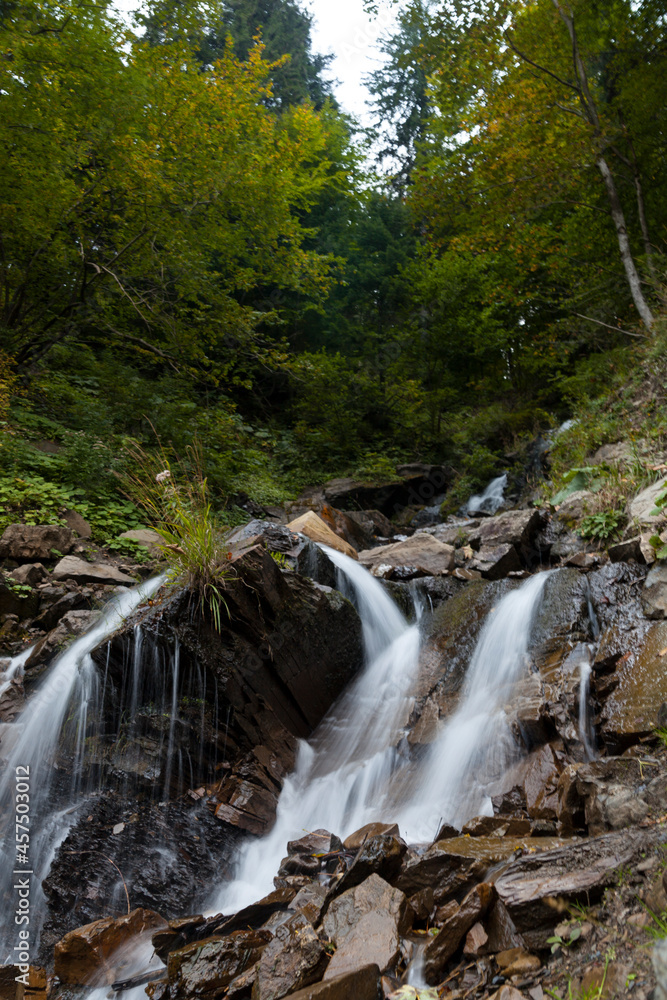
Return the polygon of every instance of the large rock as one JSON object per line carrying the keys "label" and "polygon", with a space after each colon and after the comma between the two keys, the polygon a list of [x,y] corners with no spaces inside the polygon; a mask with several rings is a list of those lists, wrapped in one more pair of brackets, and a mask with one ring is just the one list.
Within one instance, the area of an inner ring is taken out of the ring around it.
{"label": "large rock", "polygon": [[558,520],[569,526],[574,526],[584,517],[589,513],[595,500],[595,494],[587,490],[580,490],[570,493],[556,508],[556,516]]}
{"label": "large rock", "polygon": [[225,937],[210,937],[169,954],[167,969],[170,1000],[191,1000],[195,996],[207,1000],[216,1000],[223,995],[223,988],[261,958],[262,952],[272,938],[271,932],[264,930],[237,931]]}
{"label": "large rock", "polygon": [[357,559],[356,549],[333,531],[314,511],[309,511],[294,520],[287,526],[291,531],[300,533],[305,535],[313,541],[322,544],[342,553],[353,559]]}
{"label": "large rock", "polygon": [[522,560],[515,546],[509,543],[501,543],[490,545],[482,545],[469,564],[469,568],[480,573],[485,577],[492,580],[503,579],[513,572],[519,572],[522,568]]}
{"label": "large rock", "polygon": [[381,989],[378,965],[366,965],[355,971],[331,978],[292,994],[288,1000],[379,1000],[384,995]]}
{"label": "large rock", "polygon": [[426,506],[445,491],[453,476],[452,470],[441,466],[427,466],[419,464],[402,467],[404,474],[397,480],[377,485],[371,485],[349,478],[333,480],[325,484],[324,497],[331,505],[341,510],[368,509],[376,509],[388,517],[397,517],[408,507],[417,507]]}
{"label": "large rock", "polygon": [[349,510],[348,517],[355,521],[370,535],[374,537],[389,538],[398,533],[398,530],[386,516],[379,511],[375,510]]}
{"label": "large rock", "polygon": [[12,524],[6,528],[0,540],[0,559],[12,559],[22,562],[31,562],[55,559],[70,552],[74,543],[74,535],[70,528],[56,525],[34,525]]}
{"label": "large rock", "polygon": [[100,616],[100,612],[88,610],[69,611],[64,614],[57,626],[34,646],[25,664],[26,671],[47,663],[54,655],[62,650],[71,640],[85,632],[94,625]]}
{"label": "large rock", "polygon": [[655,500],[657,496],[667,485],[667,477],[664,477],[641,492],[628,504],[628,515],[632,525],[657,527],[665,521],[665,514],[652,515],[652,512],[655,508]]}
{"label": "large rock", "polygon": [[473,548],[477,548],[507,544],[516,546],[519,551],[530,555],[531,543],[543,522],[545,516],[538,510],[531,509],[527,510],[512,510],[481,521],[478,527],[470,533],[469,540]]}
{"label": "large rock", "polygon": [[436,937],[427,944],[424,953],[424,975],[427,982],[433,985],[441,981],[446,966],[464,940],[469,931],[486,913],[494,899],[493,886],[487,883],[481,883],[470,892],[450,918],[446,920]]}
{"label": "large rock", "polygon": [[629,757],[608,757],[568,769],[569,773],[564,772],[559,783],[560,813],[559,818],[564,829],[571,830],[586,828],[590,835],[595,836],[611,831],[637,826],[648,816],[662,816],[667,808],[667,782],[654,769],[654,760],[644,761]]}
{"label": "large rock", "polygon": [[401,933],[407,929],[407,900],[403,892],[392,887],[377,875],[371,875],[366,881],[344,893],[332,901],[324,917],[322,926],[327,939],[335,943],[336,951],[326,971],[325,979],[331,979],[337,976],[357,970],[370,963],[376,964],[381,971],[393,966],[399,954]]}
{"label": "large rock", "polygon": [[72,580],[79,584],[96,583],[115,585],[134,586],[137,581],[114,566],[100,563],[92,564],[75,556],[65,556],[56,565],[53,571],[53,580]]}
{"label": "large rock", "polygon": [[405,566],[414,567],[414,575],[439,576],[452,571],[455,567],[454,548],[441,542],[429,535],[417,534],[402,542],[398,542],[368,550],[359,553],[359,561],[374,573],[382,566],[395,567]]}
{"label": "large rock", "polygon": [[54,956],[55,964],[55,973],[62,983],[69,985],[79,985],[110,984],[116,977],[116,969],[113,963],[113,954],[131,941],[138,943],[143,936],[148,940],[157,929],[167,925],[159,914],[146,909],[136,909],[129,915],[120,919],[106,918],[81,927],[68,933],[56,944]]}
{"label": "large rock", "polygon": [[18,583],[29,586],[33,588],[48,579],[48,573],[44,566],[40,563],[28,563],[20,566],[10,572],[9,576]]}
{"label": "large rock", "polygon": [[657,723],[657,716],[661,703],[667,701],[667,666],[664,652],[667,647],[667,622],[652,624],[639,646],[628,635],[626,651],[617,662],[613,675],[613,688],[606,699],[600,715],[600,735],[612,752],[621,752],[652,732]]}
{"label": "large rock", "polygon": [[600,898],[605,888],[614,884],[620,867],[633,865],[656,840],[658,834],[641,831],[625,830],[586,840],[576,840],[565,846],[537,854],[526,855],[509,864],[495,881],[496,892],[528,948],[540,950],[547,947],[547,940],[559,919],[559,912],[553,905],[553,900],[561,898],[573,902],[580,901],[588,905]]}
{"label": "large rock", "polygon": [[667,618],[667,565],[661,562],[649,571],[641,595],[642,608],[646,617],[652,621]]}
{"label": "large rock", "polygon": [[370,875],[374,874],[391,883],[401,868],[402,861],[407,849],[407,845],[399,836],[390,834],[381,834],[369,838],[362,844],[351,866],[343,875],[333,891],[338,895],[365,881]]}
{"label": "large rock", "polygon": [[257,972],[252,994],[252,1000],[280,1000],[290,994],[321,979],[328,962],[328,956],[310,922],[301,914],[296,914],[276,929],[274,938],[263,951],[257,967]]}

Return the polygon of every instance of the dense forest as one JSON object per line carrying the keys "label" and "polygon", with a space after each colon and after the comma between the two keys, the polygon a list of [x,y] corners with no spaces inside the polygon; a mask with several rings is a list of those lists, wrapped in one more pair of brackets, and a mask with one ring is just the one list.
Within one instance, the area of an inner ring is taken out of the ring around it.
{"label": "dense forest", "polygon": [[[248,515],[240,508],[280,503],[307,485],[340,475],[383,480],[405,459],[447,462],[456,472],[453,502],[499,473],[534,435],[586,410],[664,348],[667,275],[667,3],[663,0],[459,0],[402,2],[394,34],[381,40],[385,61],[369,80],[373,129],[353,121],[335,102],[328,56],[312,51],[310,16],[293,0],[232,0],[207,3],[147,0],[129,26],[102,0],[3,0],[0,4],[0,494],[3,522],[52,519],[64,504],[84,512],[101,540],[143,520],[122,486],[140,448],[184,456],[195,441],[216,503],[230,522]],[[649,410],[652,430],[662,434],[664,417]]]}

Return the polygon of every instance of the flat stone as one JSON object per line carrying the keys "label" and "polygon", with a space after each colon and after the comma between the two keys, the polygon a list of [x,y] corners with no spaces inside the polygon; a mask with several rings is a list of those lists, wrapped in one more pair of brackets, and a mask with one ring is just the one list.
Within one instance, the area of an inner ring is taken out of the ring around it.
{"label": "flat stone", "polygon": [[514,861],[500,874],[495,883],[495,890],[528,949],[540,950],[547,947],[547,940],[559,918],[558,913],[551,904],[553,899],[561,897],[567,900],[584,900],[589,904],[600,898],[605,888],[614,884],[619,867],[634,865],[655,840],[656,834],[637,830],[624,830],[585,840],[579,838],[565,845],[540,854],[528,855]]}
{"label": "flat stone", "polygon": [[356,970],[372,961],[382,971],[393,965],[398,956],[400,947],[400,932],[405,930],[408,910],[406,897],[400,890],[393,888],[375,873],[359,885],[347,891],[332,901],[324,918],[322,926],[327,939],[336,943],[336,951],[323,978],[328,979]]}
{"label": "flat stone", "polygon": [[646,618],[653,620],[663,619],[667,617],[667,565],[660,562],[650,570],[645,581],[641,596],[642,609]]}
{"label": "flat stone", "polygon": [[290,995],[289,1000],[378,1000],[381,995],[380,988],[380,973],[377,965],[366,965],[354,971],[328,979]]}
{"label": "flat stone", "polygon": [[417,534],[404,541],[360,552],[359,561],[372,571],[381,566],[397,567],[404,566],[414,567],[414,575],[438,576],[451,572],[455,567],[454,548],[427,534]]}
{"label": "flat stone", "polygon": [[525,976],[535,972],[541,968],[542,964],[539,958],[524,949],[519,947],[508,950],[495,955],[495,960],[502,974],[505,978],[509,978],[520,975]]}
{"label": "flat stone", "polygon": [[0,558],[31,562],[55,559],[71,551],[74,541],[73,532],[67,527],[55,525],[34,525],[12,524],[7,527],[0,538]]}
{"label": "flat stone", "polygon": [[277,928],[273,939],[263,951],[258,964],[251,1000],[278,1000],[321,979],[328,962],[327,954],[311,924],[303,914],[298,913]]}
{"label": "flat stone", "polygon": [[166,921],[158,914],[150,910],[136,909],[129,915],[120,919],[106,918],[86,925],[68,933],[56,944],[54,955],[56,976],[66,985],[79,985],[110,984],[116,979],[116,971],[113,962],[113,956],[120,948],[142,936],[149,938],[157,929],[166,927]]}
{"label": "flat stone", "polygon": [[303,914],[310,922],[314,927],[319,923],[327,894],[327,887],[317,882],[313,882],[308,885],[300,889],[289,905],[289,909]]}
{"label": "flat stone", "polygon": [[58,580],[70,579],[78,583],[96,583],[134,586],[137,581],[110,564],[92,564],[75,556],[65,556],[56,565],[53,571],[53,579]]}

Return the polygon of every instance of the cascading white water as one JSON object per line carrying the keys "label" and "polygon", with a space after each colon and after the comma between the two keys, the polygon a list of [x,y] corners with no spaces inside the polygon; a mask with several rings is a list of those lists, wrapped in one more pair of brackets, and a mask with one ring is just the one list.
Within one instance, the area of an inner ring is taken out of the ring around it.
{"label": "cascading white water", "polygon": [[[88,711],[96,691],[97,675],[90,653],[101,642],[119,628],[125,618],[143,601],[157,591],[164,581],[162,575],[120,595],[108,604],[94,627],[78,639],[53,661],[37,691],[14,724],[17,734],[0,778],[0,815],[9,820],[13,815],[16,768],[29,769],[31,834],[30,841],[30,857],[33,862],[34,879],[32,902],[36,924],[43,908],[40,904],[41,882],[47,873],[56,849],[65,837],[75,817],[79,798],[77,785],[78,765],[83,751]],[[54,812],[50,794],[53,781],[57,774],[53,761],[65,722],[74,729],[75,743],[71,801],[60,811]],[[0,847],[0,863],[10,886],[15,852],[15,833],[13,823],[8,823]],[[27,658],[28,651],[13,661],[21,660],[14,673],[18,673]],[[5,950],[0,938],[0,958]]]}
{"label": "cascading white water", "polygon": [[490,482],[482,494],[472,496],[469,500],[466,506],[466,512],[470,515],[477,513],[495,514],[504,502],[504,493],[508,480],[507,474],[503,474]]}
{"label": "cascading white water", "polygon": [[527,657],[533,619],[549,575],[546,571],[531,577],[521,588],[506,595],[488,618],[483,628],[467,672],[458,707],[447,720],[437,741],[431,746],[424,762],[413,779],[410,799],[399,804],[394,816],[405,838],[414,842],[431,840],[436,836],[438,823],[442,820],[460,828],[469,818],[492,812],[489,793],[494,781],[500,778],[516,756],[517,750],[508,722],[507,707],[511,705],[516,684],[528,668]]}
{"label": "cascading white water", "polygon": [[471,662],[458,707],[421,763],[401,758],[395,747],[412,708],[411,690],[417,671],[419,648],[418,625],[409,626],[381,586],[363,567],[337,552],[325,550],[341,574],[341,587],[352,585],[363,620],[368,664],[320,725],[309,743],[301,744],[294,773],[285,781],[273,829],[263,840],[247,842],[241,850],[235,880],[224,886],[211,903],[215,909],[231,913],[269,893],[288,841],[320,827],[344,837],[370,821],[398,822],[403,836],[412,841],[433,840],[440,819],[460,824],[490,808],[489,789],[518,754],[505,709],[511,702],[515,684],[525,672],[532,622],[549,573],[531,577],[522,588],[507,595],[487,620]]}
{"label": "cascading white water", "polygon": [[580,664],[579,714],[578,723],[579,737],[583,745],[585,760],[592,760],[595,756],[594,735],[590,721],[588,701],[590,691],[591,663],[587,660],[582,660]]}
{"label": "cascading white water", "polygon": [[411,710],[410,691],[418,663],[419,643],[418,625],[409,625],[382,585],[358,563],[336,551],[322,547],[338,570],[341,590],[352,590],[363,625],[366,665],[315,732],[309,743],[301,743],[294,773],[286,780],[280,797],[275,825],[264,839],[246,843],[240,853],[235,881],[223,887],[212,902],[214,909],[230,912],[257,900],[270,891],[288,840],[302,836],[305,831],[323,827],[344,836],[370,821],[394,818],[383,812],[396,762],[395,744]]}

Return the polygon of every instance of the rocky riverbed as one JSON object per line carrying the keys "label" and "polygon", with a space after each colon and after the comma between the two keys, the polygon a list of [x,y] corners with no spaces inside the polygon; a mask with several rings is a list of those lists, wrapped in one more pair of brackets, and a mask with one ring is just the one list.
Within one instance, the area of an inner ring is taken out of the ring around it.
{"label": "rocky riverbed", "polygon": [[[423,509],[447,481],[447,470],[411,466],[401,487],[372,494],[343,480],[229,534],[228,619],[219,633],[187,593],[164,587],[89,654],[99,682],[85,722],[85,749],[63,736],[54,752],[50,790],[52,810],[75,806],[43,881],[41,941],[29,973],[29,996],[89,997],[91,988],[167,1000],[195,997],[276,1000],[444,997],[539,1000],[546,995],[657,998],[651,935],[666,929],[667,753],[659,732],[667,721],[667,575],[657,566],[647,538],[658,530],[649,495],[636,499],[627,539],[607,552],[586,548],[576,532],[576,495],[557,510],[521,508],[486,517],[420,518],[415,528],[396,523],[410,503]],[[387,814],[361,830],[310,829],[286,843],[270,893],[235,912],[210,913],[211,890],[233,877],[237,846],[272,829],[284,780],[294,768],[299,741],[308,738],[364,666],[363,612],[341,591],[336,567],[315,542],[343,552],[369,570],[408,618],[420,612],[421,649],[394,747],[403,774],[416,774],[466,696],[466,671],[484,628],[503,600],[533,575],[551,569],[532,620],[525,664],[503,708],[513,752],[497,774],[483,812],[458,824],[436,823],[428,840],[414,844]],[[11,526],[0,541],[7,581],[1,588],[0,640],[9,659],[31,645],[26,662],[7,659],[0,703],[0,756],[8,760],[20,715],[61,649],[93,624],[103,599],[160,568],[95,551],[69,527]],[[3,969],[2,996],[16,997],[13,966]]]}

